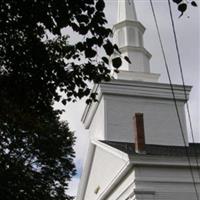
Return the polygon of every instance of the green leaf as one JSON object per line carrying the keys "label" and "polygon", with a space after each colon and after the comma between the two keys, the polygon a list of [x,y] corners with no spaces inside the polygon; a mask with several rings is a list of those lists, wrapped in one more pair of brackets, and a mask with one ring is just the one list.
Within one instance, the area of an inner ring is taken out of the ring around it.
{"label": "green leaf", "polygon": [[130,59],[126,56],[124,56],[124,58],[130,65],[131,63]]}
{"label": "green leaf", "polygon": [[98,1],[96,5],[96,9],[99,11],[103,11],[105,7],[105,4],[103,0],[98,0]]}
{"label": "green leaf", "polygon": [[111,80],[111,77],[109,75],[105,77],[105,81],[107,81],[107,82]]}
{"label": "green leaf", "polygon": [[181,15],[179,16],[180,18],[187,9],[187,4],[186,3],[182,3],[178,5],[178,9],[181,13]]}
{"label": "green leaf", "polygon": [[196,2],[194,1],[192,1],[191,4],[192,6],[197,7],[198,6]]}
{"label": "green leaf", "polygon": [[90,93],[90,89],[88,88],[86,88],[84,92],[85,96],[88,96]]}
{"label": "green leaf", "polygon": [[115,43],[114,48],[117,52],[121,54],[121,53],[117,45]]}
{"label": "green leaf", "polygon": [[85,48],[83,44],[84,43],[79,42],[76,44],[76,48],[81,51],[83,51]]}
{"label": "green leaf", "polygon": [[122,64],[122,61],[120,57],[119,57],[112,59],[112,65],[116,68],[118,69]]}
{"label": "green leaf", "polygon": [[183,0],[171,0],[177,4],[181,3]]}
{"label": "green leaf", "polygon": [[63,99],[62,102],[63,105],[66,105],[67,104],[67,100],[65,99]]}
{"label": "green leaf", "polygon": [[76,17],[79,23],[82,23],[83,22],[87,24],[89,21],[89,20],[88,16],[82,14],[77,16]]}
{"label": "green leaf", "polygon": [[109,59],[105,57],[102,57],[102,59],[108,66],[109,64]]}
{"label": "green leaf", "polygon": [[92,103],[92,100],[91,99],[87,99],[86,102],[86,104],[90,105],[88,104]]}
{"label": "green leaf", "polygon": [[104,45],[103,46],[108,56],[111,56],[113,54],[114,50],[112,43],[108,40],[106,44]]}
{"label": "green leaf", "polygon": [[95,50],[91,49],[87,49],[86,48],[85,53],[86,58],[91,58],[96,56],[97,52]]}

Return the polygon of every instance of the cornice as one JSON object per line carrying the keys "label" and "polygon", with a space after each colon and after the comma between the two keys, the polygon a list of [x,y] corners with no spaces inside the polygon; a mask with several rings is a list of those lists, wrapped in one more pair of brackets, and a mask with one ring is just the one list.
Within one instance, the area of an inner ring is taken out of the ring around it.
{"label": "cornice", "polygon": [[[126,96],[140,98],[156,99],[161,101],[164,100],[173,101],[173,97],[170,85],[169,84],[148,82],[124,80],[111,80],[113,81],[103,83],[94,87],[93,91],[97,91],[98,95],[97,98],[98,102],[92,102],[91,104],[87,105],[82,116],[81,120],[84,124],[86,129],[88,129],[99,105],[99,103],[102,99],[102,97],[107,95],[112,96],[119,96],[121,97]],[[192,86],[185,86],[187,96],[187,100],[185,97],[184,88],[182,85],[173,85],[173,89],[175,94],[176,100],[179,102],[186,102],[189,98],[189,94],[191,90]]]}
{"label": "cornice", "polygon": [[[139,97],[144,98],[151,98],[163,100],[173,100],[173,97],[170,85],[169,84],[159,83],[144,82],[140,81],[119,80],[118,80],[114,80],[108,83],[103,83],[100,85],[100,89],[102,94],[116,95],[125,96]],[[181,101],[185,102],[188,100],[190,91],[192,87],[190,86],[185,86],[187,97],[187,99],[185,99],[184,87],[181,85],[173,85],[173,88],[176,98],[177,101]]]}
{"label": "cornice", "polygon": [[120,51],[123,53],[124,52],[132,52],[130,51],[136,52],[140,52],[144,53],[149,59],[153,56],[143,47],[139,47],[127,46],[123,46],[125,47],[120,47]]}
{"label": "cornice", "polygon": [[124,27],[129,27],[127,26],[131,27],[129,26],[136,27],[143,33],[141,34],[143,34],[145,30],[145,27],[138,21],[125,20],[123,21],[118,23],[113,26],[113,31],[115,31]]}
{"label": "cornice", "polygon": [[[175,156],[171,157],[167,156],[150,155],[140,154],[136,155],[136,154],[132,156],[129,156],[130,162],[133,166],[142,166],[161,167],[174,168],[178,168],[187,169],[188,167],[188,160],[186,156],[185,157]],[[196,163],[196,159],[195,157],[191,157],[191,166],[195,169],[199,168],[198,167]]]}

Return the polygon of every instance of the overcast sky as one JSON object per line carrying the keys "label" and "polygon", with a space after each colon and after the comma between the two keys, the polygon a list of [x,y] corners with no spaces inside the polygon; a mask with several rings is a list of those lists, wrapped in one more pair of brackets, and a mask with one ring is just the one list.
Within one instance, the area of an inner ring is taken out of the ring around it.
{"label": "overcast sky", "polygon": [[[176,10],[176,5],[173,3],[173,10],[180,49],[182,62],[186,84],[193,86],[189,101],[193,127],[196,141],[200,141],[200,134],[198,134],[200,130],[199,124],[200,112],[200,55],[200,13],[200,8],[189,8],[186,14],[182,18],[178,18],[180,13]],[[152,54],[151,65],[151,70],[152,72],[161,74],[160,82],[168,83],[168,81],[159,43],[155,25],[153,19],[152,13],[150,6],[149,0],[135,0],[136,11],[139,21],[146,27],[146,31],[144,35],[144,47]],[[84,160],[87,153],[88,141],[88,133],[84,128],[80,120],[85,106],[84,100],[80,102],[69,104],[64,108],[66,111],[61,118],[69,122],[70,129],[74,131],[77,138],[75,149],[76,153],[76,158],[75,160],[77,168],[77,175],[70,184],[69,194],[76,195],[78,185]],[[168,63],[173,83],[181,83],[181,78],[179,70],[172,32],[169,15],[169,12],[167,4],[167,0],[153,0],[155,7],[159,25],[163,39],[165,49]],[[111,29],[117,18],[117,0],[106,0],[106,8],[105,12],[109,23],[108,25]],[[77,42],[78,38],[74,33],[71,37],[71,42]]]}

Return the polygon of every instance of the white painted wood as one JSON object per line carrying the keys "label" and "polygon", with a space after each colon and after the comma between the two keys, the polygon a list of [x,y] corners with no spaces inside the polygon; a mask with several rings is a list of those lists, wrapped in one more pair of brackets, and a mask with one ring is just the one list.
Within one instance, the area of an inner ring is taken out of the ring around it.
{"label": "white painted wood", "polygon": [[[86,127],[90,129],[91,135],[97,139],[124,142],[134,142],[133,123],[132,119],[135,112],[140,112],[144,113],[145,139],[147,144],[168,145],[183,146],[184,142],[180,128],[179,122],[175,108],[170,86],[167,84],[133,81],[116,80],[109,83],[101,84],[99,87],[100,94],[97,109],[90,113],[90,107],[92,110],[93,105],[88,106],[87,110],[89,114],[85,114],[84,122]],[[181,124],[183,128],[186,145],[188,145],[188,137],[187,133],[184,106],[186,102],[182,86],[174,85],[174,91],[177,99],[177,103],[181,120]],[[186,87],[188,95],[191,87]]]}
{"label": "white painted wood", "polygon": [[[124,60],[120,70],[124,70],[137,72],[150,73],[150,65],[149,60],[150,62],[151,54],[144,48],[143,41],[143,36],[145,29],[145,28],[137,19],[135,7],[133,0],[121,0],[119,1],[118,2],[118,19],[116,24],[114,25],[113,30],[114,35],[113,40],[114,44],[115,42],[119,47],[121,52],[122,52],[121,56],[123,57],[126,56],[130,59],[131,63],[128,63],[128,62]],[[132,80],[136,80],[134,75],[129,73],[129,77],[133,75]],[[140,79],[144,80],[145,82],[144,76],[140,76]],[[127,79],[127,76],[122,77]]]}
{"label": "white painted wood", "polygon": [[89,177],[92,164],[92,161],[93,159],[96,146],[91,142],[90,141],[89,146],[85,162],[84,163],[84,168],[83,166],[84,171],[82,173],[81,179],[79,185],[77,194],[76,199],[77,200],[83,200],[83,198],[85,195],[86,188],[88,181]]}
{"label": "white painted wood", "polygon": [[[102,200],[159,200],[196,200],[197,198],[195,192],[190,170],[188,166],[188,162],[186,158],[182,157],[171,157],[147,156],[143,155],[137,156],[130,158],[132,162],[132,166],[125,176],[121,180],[119,184]],[[192,163],[195,180],[195,181],[199,196],[200,194],[200,180],[198,176],[198,169],[193,166],[197,165],[193,159]],[[169,164],[165,166],[164,162]],[[137,165],[135,161],[135,160],[137,160]]]}
{"label": "white painted wood", "polygon": [[[146,188],[150,186],[155,189],[155,193],[154,198],[156,200],[160,200],[164,199],[169,200],[173,199],[174,200],[186,200],[190,199],[193,200],[197,199],[196,196],[193,183],[190,169],[188,165],[187,159],[185,159],[185,163],[182,159],[182,164],[184,163],[184,166],[178,166],[174,164],[176,163],[174,160],[171,167],[167,166],[161,166],[152,164],[148,166],[138,165],[135,169],[135,173],[136,191],[139,189],[141,196],[136,194],[136,199],[140,200],[140,199],[144,198],[144,193],[142,192],[143,188]],[[195,168],[194,169],[195,182],[198,192],[199,195],[200,193],[200,181],[198,177],[197,170],[199,169]],[[171,162],[166,156],[165,158],[165,162]],[[156,164],[155,160],[154,163]]]}
{"label": "white painted wood", "polygon": [[121,71],[117,74],[115,74],[115,78],[119,80],[128,80],[137,81],[154,82],[158,82],[158,80],[160,76],[160,74],[150,73],[138,72],[134,71],[130,71],[120,70]]}
{"label": "white painted wood", "polygon": [[132,0],[122,0],[118,1],[118,11],[117,22],[120,22],[126,20],[133,20],[137,21],[136,10],[135,11],[135,6]]}
{"label": "white painted wood", "polygon": [[[103,149],[97,146],[95,150],[95,154],[94,155],[88,182],[87,187],[84,198],[81,200],[93,200],[98,199],[102,192],[111,184],[113,179],[118,175],[125,164],[125,161],[115,156],[114,156]],[[95,193],[95,191],[98,187],[99,189],[97,193]]]}
{"label": "white painted wood", "polygon": [[[77,200],[196,200],[193,182],[187,158],[183,156],[166,156],[146,155],[136,154],[130,155],[96,140],[104,140],[124,142],[134,142],[133,122],[132,119],[136,112],[142,112],[144,116],[145,140],[147,144],[174,146],[184,146],[184,144],[177,115],[175,111],[174,100],[172,94],[171,87],[167,84],[158,83],[159,74],[155,74],[151,73],[149,63],[151,55],[143,46],[143,35],[145,28],[137,19],[135,8],[133,0],[118,0],[118,20],[113,29],[114,33],[114,40],[119,46],[123,56],[128,56],[132,63],[123,62],[120,73],[114,78],[118,79],[108,83],[104,83],[94,87],[93,92],[98,92],[98,101],[87,106],[82,117],[82,121],[87,129],[89,129],[91,143],[79,189]],[[187,99],[185,99],[184,88],[179,85],[173,85],[185,139],[186,145],[188,145],[188,139],[186,125],[184,106],[188,99],[191,88],[190,86],[186,86]],[[195,159],[191,158],[192,167],[198,192],[200,196],[200,182]]]}
{"label": "white painted wood", "polygon": [[104,140],[105,136],[105,127],[106,127],[105,123],[107,120],[105,117],[105,112],[106,106],[105,108],[104,98],[102,98],[98,105],[98,107],[94,116],[94,118],[91,123],[90,130],[90,137],[95,139],[98,138],[100,140]]}

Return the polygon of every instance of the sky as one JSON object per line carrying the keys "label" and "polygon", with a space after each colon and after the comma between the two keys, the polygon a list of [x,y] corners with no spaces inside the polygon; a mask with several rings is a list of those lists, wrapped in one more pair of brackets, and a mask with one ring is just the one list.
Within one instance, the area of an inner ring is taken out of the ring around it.
{"label": "sky", "polygon": [[[200,142],[200,125],[199,121],[200,115],[200,47],[200,6],[196,8],[190,6],[184,16],[180,18],[177,17],[181,14],[176,9],[176,5],[172,3],[174,17],[182,63],[184,76],[186,84],[193,86],[189,101],[190,111],[192,119],[192,125],[195,137],[195,142]],[[69,124],[70,129],[75,132],[77,138],[75,147],[76,155],[75,161],[77,169],[77,174],[73,179],[69,186],[70,186],[68,194],[76,195],[80,178],[87,152],[89,141],[89,133],[84,127],[81,121],[81,117],[85,107],[85,100],[81,100],[76,103],[70,103],[64,107],[58,103],[55,106],[66,110],[62,116],[62,120],[67,120]],[[152,13],[150,6],[149,0],[135,0],[135,3],[138,20],[146,27],[146,31],[144,35],[144,46],[152,55],[150,63],[152,73],[161,73],[160,82],[168,83],[168,81],[160,46]],[[161,34],[172,79],[172,82],[176,84],[181,84],[181,76],[179,70],[178,63],[172,31],[167,0],[153,0]],[[117,0],[106,0],[106,7],[105,12],[108,22],[108,27],[111,28],[116,23],[117,17]],[[80,39],[77,35],[69,31],[71,42],[75,43]],[[191,141],[190,131],[189,133],[189,137]]]}

